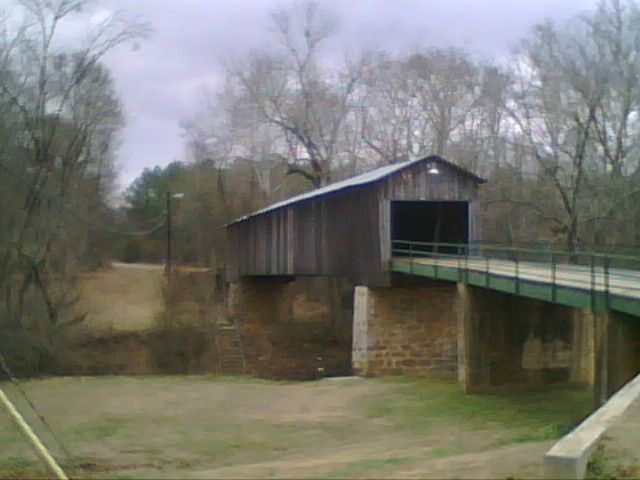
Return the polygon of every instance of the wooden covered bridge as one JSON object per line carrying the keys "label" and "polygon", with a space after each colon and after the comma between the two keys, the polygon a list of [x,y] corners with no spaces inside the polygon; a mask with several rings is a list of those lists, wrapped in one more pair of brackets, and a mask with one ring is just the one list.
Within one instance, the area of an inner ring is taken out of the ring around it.
{"label": "wooden covered bridge", "polygon": [[428,242],[466,243],[475,241],[478,237],[476,217],[478,185],[484,182],[481,178],[439,157],[430,157],[420,160],[394,164],[296,196],[241,218],[228,225],[227,234],[229,249],[226,265],[229,280],[234,281],[245,276],[288,276],[311,275],[345,277],[360,285],[385,286],[390,284],[390,262],[394,240],[414,240]]}
{"label": "wooden covered bridge", "polygon": [[[517,249],[482,244],[478,216],[478,189],[485,180],[439,157],[431,157],[391,165],[282,201],[228,224],[227,279],[231,284],[229,308],[243,335],[255,371],[270,374],[266,364],[284,364],[282,376],[287,376],[286,369],[312,371],[313,359],[329,357],[320,332],[342,334],[333,344],[343,345],[342,362],[335,360],[336,373],[345,373],[344,358],[348,355],[353,372],[364,375],[456,373],[465,392],[499,384],[570,382],[592,386],[601,400],[640,370],[640,258],[584,253]],[[315,329],[310,322],[297,321],[291,285],[305,278],[340,279],[342,287],[353,292],[352,312],[344,322],[335,322],[336,311],[327,315],[331,330]],[[288,356],[299,358],[297,362],[286,362]],[[297,336],[283,333],[297,331]]]}

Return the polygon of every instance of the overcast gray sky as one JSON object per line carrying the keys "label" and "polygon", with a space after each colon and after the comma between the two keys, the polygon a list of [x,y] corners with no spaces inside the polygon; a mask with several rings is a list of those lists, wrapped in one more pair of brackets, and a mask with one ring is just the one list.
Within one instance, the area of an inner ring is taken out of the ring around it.
{"label": "overcast gray sky", "polygon": [[[97,0],[96,8],[108,11],[120,9],[141,16],[153,25],[155,33],[137,52],[124,47],[110,53],[106,60],[115,78],[127,115],[127,124],[119,157],[120,183],[126,187],[146,166],[163,165],[185,156],[179,123],[197,110],[203,87],[215,85],[220,78],[222,60],[244,55],[252,49],[263,48],[272,40],[269,31],[269,13],[273,8],[291,3],[286,0]],[[357,51],[362,48],[381,48],[397,52],[421,46],[430,47],[457,46],[489,59],[505,55],[534,24],[546,18],[561,22],[576,14],[593,9],[598,0],[321,0],[321,5],[335,14],[340,21],[340,31],[330,48]]]}

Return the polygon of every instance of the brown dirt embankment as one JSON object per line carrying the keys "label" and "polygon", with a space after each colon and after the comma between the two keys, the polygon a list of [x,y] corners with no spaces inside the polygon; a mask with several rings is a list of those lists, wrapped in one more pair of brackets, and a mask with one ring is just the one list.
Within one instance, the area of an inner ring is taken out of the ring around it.
{"label": "brown dirt embankment", "polygon": [[210,326],[218,311],[213,296],[215,279],[209,269],[177,268],[173,272],[171,286],[167,285],[163,265],[114,263],[110,267],[86,274],[78,281],[80,299],[74,307],[77,315],[85,315],[85,320],[66,332],[67,345],[63,373],[78,374],[140,374],[196,372],[211,371],[216,367],[211,351]]}

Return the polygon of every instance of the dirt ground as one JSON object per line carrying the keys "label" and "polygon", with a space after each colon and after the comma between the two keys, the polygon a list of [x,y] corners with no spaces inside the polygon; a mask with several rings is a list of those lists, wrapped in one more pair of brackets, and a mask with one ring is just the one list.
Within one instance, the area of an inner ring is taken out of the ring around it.
{"label": "dirt ground", "polygon": [[[454,382],[448,380],[368,379],[327,379],[315,382],[271,382],[250,379],[206,376],[161,376],[155,377],[72,377],[28,381],[24,387],[72,455],[67,458],[30,412],[27,416],[74,478],[366,478],[477,478],[540,477],[544,450],[587,413],[592,400],[588,391],[560,389],[521,393],[465,396],[459,393]],[[0,478],[32,477],[40,471],[39,464],[6,415],[0,415]],[[23,412],[28,410],[12,385],[3,386]]]}

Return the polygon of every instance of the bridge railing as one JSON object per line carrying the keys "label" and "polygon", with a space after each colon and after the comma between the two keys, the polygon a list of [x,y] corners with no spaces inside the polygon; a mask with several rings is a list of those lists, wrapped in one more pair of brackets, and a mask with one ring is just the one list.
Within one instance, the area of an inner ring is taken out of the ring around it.
{"label": "bridge railing", "polygon": [[577,265],[615,268],[635,270],[640,270],[640,255],[631,255],[613,254],[579,250],[569,252],[565,250],[537,248],[515,247],[482,242],[461,243],[427,242],[400,240],[392,240],[393,256],[402,256],[411,255],[429,257],[455,257],[478,256],[515,261],[526,261],[538,263]]}
{"label": "bridge railing", "polygon": [[401,258],[413,264],[425,263],[425,259],[431,259],[427,262],[437,270],[440,267],[456,269],[458,272],[471,270],[483,272],[487,275],[503,275],[519,280],[524,274],[529,280],[545,282],[553,285],[562,284],[579,283],[580,287],[609,294],[612,279],[616,290],[620,287],[640,295],[640,256],[599,253],[586,251],[566,251],[555,249],[523,248],[476,242],[466,244],[425,242],[402,240],[393,240],[392,245],[392,257]]}

